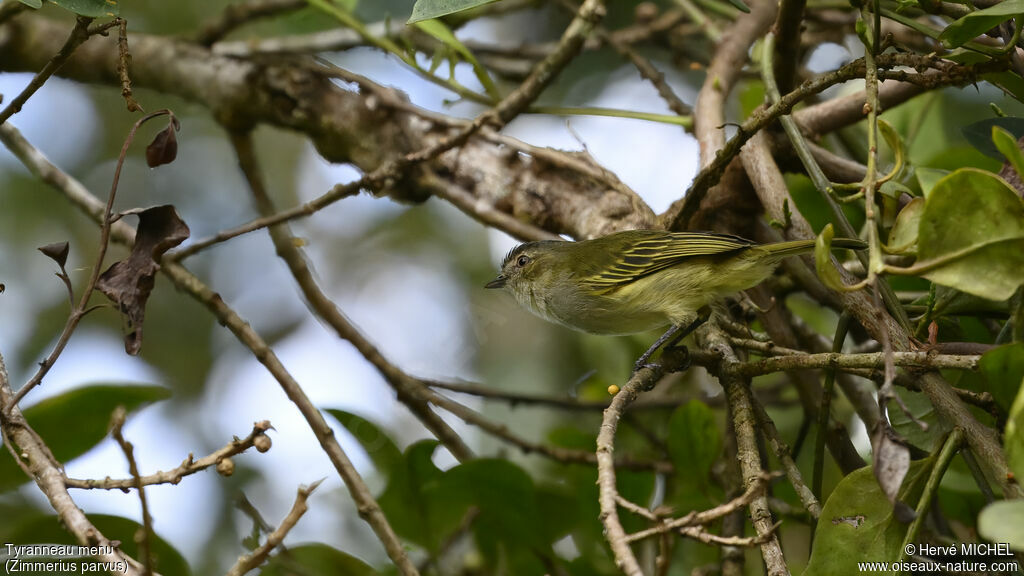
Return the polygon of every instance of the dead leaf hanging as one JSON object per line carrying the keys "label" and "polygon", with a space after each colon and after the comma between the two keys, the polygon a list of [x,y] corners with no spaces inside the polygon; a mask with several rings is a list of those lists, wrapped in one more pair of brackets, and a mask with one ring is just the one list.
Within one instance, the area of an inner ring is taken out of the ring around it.
{"label": "dead leaf hanging", "polygon": [[142,344],[142,332],[146,301],[153,287],[156,272],[160,269],[159,260],[166,251],[182,242],[189,237],[189,228],[180,218],[172,205],[165,205],[134,211],[129,211],[124,214],[137,214],[139,218],[135,243],[129,256],[125,259],[114,263],[102,274],[96,287],[117,305],[124,317],[126,326],[125,343],[126,353],[137,356]]}

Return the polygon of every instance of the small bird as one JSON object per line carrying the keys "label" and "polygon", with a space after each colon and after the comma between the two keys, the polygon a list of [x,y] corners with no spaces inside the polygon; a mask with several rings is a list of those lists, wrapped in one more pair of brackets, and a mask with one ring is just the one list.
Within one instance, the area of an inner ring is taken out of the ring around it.
{"label": "small bird", "polygon": [[[717,299],[755,286],[770,276],[778,263],[785,257],[813,251],[815,240],[800,240],[761,245],[737,236],[707,232],[672,232],[652,230],[631,230],[579,242],[539,241],[521,244],[510,251],[503,260],[500,274],[484,287],[508,289],[521,305],[542,318],[581,331],[596,334],[617,335],[643,332],[669,325],[670,329],[637,362],[638,369],[666,341],[685,327],[689,328],[676,341],[706,319],[706,307]],[[834,248],[864,249],[867,245],[859,240],[836,238],[832,244]]]}

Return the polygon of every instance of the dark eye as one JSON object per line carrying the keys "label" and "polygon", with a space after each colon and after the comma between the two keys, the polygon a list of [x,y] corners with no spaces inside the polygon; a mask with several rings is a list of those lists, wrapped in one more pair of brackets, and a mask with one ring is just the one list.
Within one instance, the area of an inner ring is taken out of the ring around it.
{"label": "dark eye", "polygon": [[525,266],[530,262],[530,258],[529,257],[525,255],[520,255],[516,262],[517,266],[521,268]]}

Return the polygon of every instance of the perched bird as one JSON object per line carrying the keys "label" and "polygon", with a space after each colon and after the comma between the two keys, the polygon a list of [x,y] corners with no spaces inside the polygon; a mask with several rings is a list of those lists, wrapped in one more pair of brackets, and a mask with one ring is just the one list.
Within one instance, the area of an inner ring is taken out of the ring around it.
{"label": "perched bird", "polygon": [[[504,257],[500,274],[485,287],[507,289],[521,305],[542,318],[578,330],[595,334],[631,334],[670,325],[670,330],[636,363],[639,368],[658,347],[684,327],[695,328],[707,315],[698,313],[719,298],[755,286],[770,276],[778,263],[785,257],[812,251],[815,240],[801,240],[761,245],[737,236],[706,232],[670,232],[654,230],[631,230],[579,242],[541,241],[519,244]],[[834,248],[864,249],[867,245],[859,240],[836,238],[832,244]]]}

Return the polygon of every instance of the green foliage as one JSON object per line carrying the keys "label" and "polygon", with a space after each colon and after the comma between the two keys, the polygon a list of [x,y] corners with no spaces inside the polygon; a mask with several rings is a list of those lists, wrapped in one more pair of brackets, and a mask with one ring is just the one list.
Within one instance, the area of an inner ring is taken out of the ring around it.
{"label": "green foliage", "polygon": [[[889,419],[893,429],[898,433],[900,437],[912,445],[930,453],[940,445],[946,433],[929,398],[924,393],[905,390],[899,390],[898,394],[914,418],[912,419],[899,407],[893,403],[888,410]],[[918,422],[924,422],[927,428],[922,428]]]}
{"label": "green foliage", "polygon": [[[119,15],[120,8],[118,4],[119,0],[48,0],[51,2],[63,8],[81,16],[91,17],[95,18],[108,16],[114,17]],[[33,8],[38,9],[42,7],[42,0],[19,0],[23,3]]]}
{"label": "green foliage", "polygon": [[337,409],[327,409],[326,412],[338,420],[359,443],[370,458],[376,469],[386,477],[390,477],[403,464],[403,456],[401,451],[384,430],[372,422],[350,412]]}
{"label": "green foliage", "polygon": [[1024,379],[1017,384],[1022,388],[1018,392],[1009,413],[1004,434],[1004,446],[1010,471],[1019,479],[1024,478]]}
{"label": "green foliage", "polygon": [[999,161],[1003,161],[1005,156],[1000,150],[993,138],[994,129],[998,127],[1011,134],[1014,140],[1024,135],[1024,118],[1012,117],[995,117],[981,120],[970,124],[962,128],[962,133],[965,139],[975,148],[986,155]]}
{"label": "green foliage", "polygon": [[979,365],[981,371],[987,382],[987,389],[1003,410],[1009,411],[1011,406],[1018,395],[1024,375],[1024,343],[1018,342],[991,349],[982,356]]}
{"label": "green foliage", "polygon": [[669,421],[669,433],[667,441],[667,450],[675,468],[682,472],[676,476],[682,489],[691,489],[695,487],[706,489],[710,480],[711,467],[719,455],[722,445],[721,435],[714,412],[705,404],[696,400],[691,400],[674,411]]}
{"label": "green foliage", "polygon": [[924,212],[925,204],[925,198],[915,198],[901,209],[890,231],[886,251],[896,254],[916,254],[917,250],[918,233],[922,216]]}
{"label": "green foliage", "polygon": [[1018,144],[1016,137],[1006,130],[998,126],[992,127],[992,140],[1000,152],[1013,167],[1018,175],[1024,175],[1024,156]]}
{"label": "green foliage", "polygon": [[[987,506],[978,517],[978,530],[980,535],[992,542],[1007,542],[1015,551],[1024,552],[1024,500],[1005,500],[995,502]],[[1009,413],[1004,436],[1004,447],[1010,471],[1019,479],[1024,477],[1024,379],[1018,378],[1016,384],[1019,389]],[[1017,363],[1024,361],[1024,359],[1018,358]]]}
{"label": "green foliage", "polygon": [[960,18],[947,26],[939,36],[940,40],[946,48],[955,48],[960,46],[1004,22],[1016,16],[1024,14],[1024,0],[1005,0],[988,8],[972,12]]}
{"label": "green foliage", "polygon": [[451,14],[464,11],[496,1],[497,0],[417,0],[413,8],[412,14],[406,23],[410,24]]}
{"label": "green foliage", "polygon": [[295,546],[291,546],[272,556],[259,572],[259,576],[284,576],[297,575],[336,574],[346,576],[377,576],[378,572],[361,560],[344,552],[323,544],[314,543]]}
{"label": "green foliage", "polygon": [[991,542],[1008,543],[1012,549],[1018,552],[1024,552],[1024,501],[1018,500],[1005,500],[992,503],[983,510],[978,518],[978,531],[980,535]]}
{"label": "green foliage", "polygon": [[921,275],[937,283],[991,300],[1004,300],[1010,297],[1024,281],[1024,202],[1004,181],[990,173],[974,169],[960,169],[938,182],[928,197],[920,222],[918,248],[919,259],[914,268],[922,271]]}
{"label": "green foliage", "polygon": [[[894,517],[893,509],[880,488],[871,467],[865,467],[848,474],[830,495],[824,506],[815,533],[811,558],[803,576],[847,574],[857,562],[867,559],[875,561],[898,561],[902,552],[902,544],[907,527]],[[912,462],[899,492],[899,500],[912,504],[916,502],[932,468],[933,458]]]}
{"label": "green foliage", "polygon": [[390,477],[384,492],[378,498],[380,506],[389,519],[392,527],[399,536],[432,552],[436,552],[446,536],[456,529],[461,519],[460,512],[449,506],[445,506],[433,495],[443,474],[434,464],[431,458],[439,442],[424,439],[406,448],[402,465]]}
{"label": "green foliage", "polygon": [[456,37],[448,26],[439,20],[430,19],[414,22],[415,26],[441,42],[452,54],[450,58],[457,56],[462,58],[472,66],[475,75],[490,97],[496,100],[501,98],[498,90],[486,69],[479,62],[471,51],[460,41]]}
{"label": "green foliage", "polygon": [[[123,405],[130,414],[153,402],[168,398],[171,392],[164,387],[146,386],[94,384],[74,389],[57,396],[46,399],[26,409],[24,414],[27,421],[49,446],[55,458],[61,462],[67,462],[83,454],[97,444],[107,435],[111,414],[117,406]],[[5,491],[28,481],[23,472],[4,449],[5,456],[0,456],[0,491]]]}

